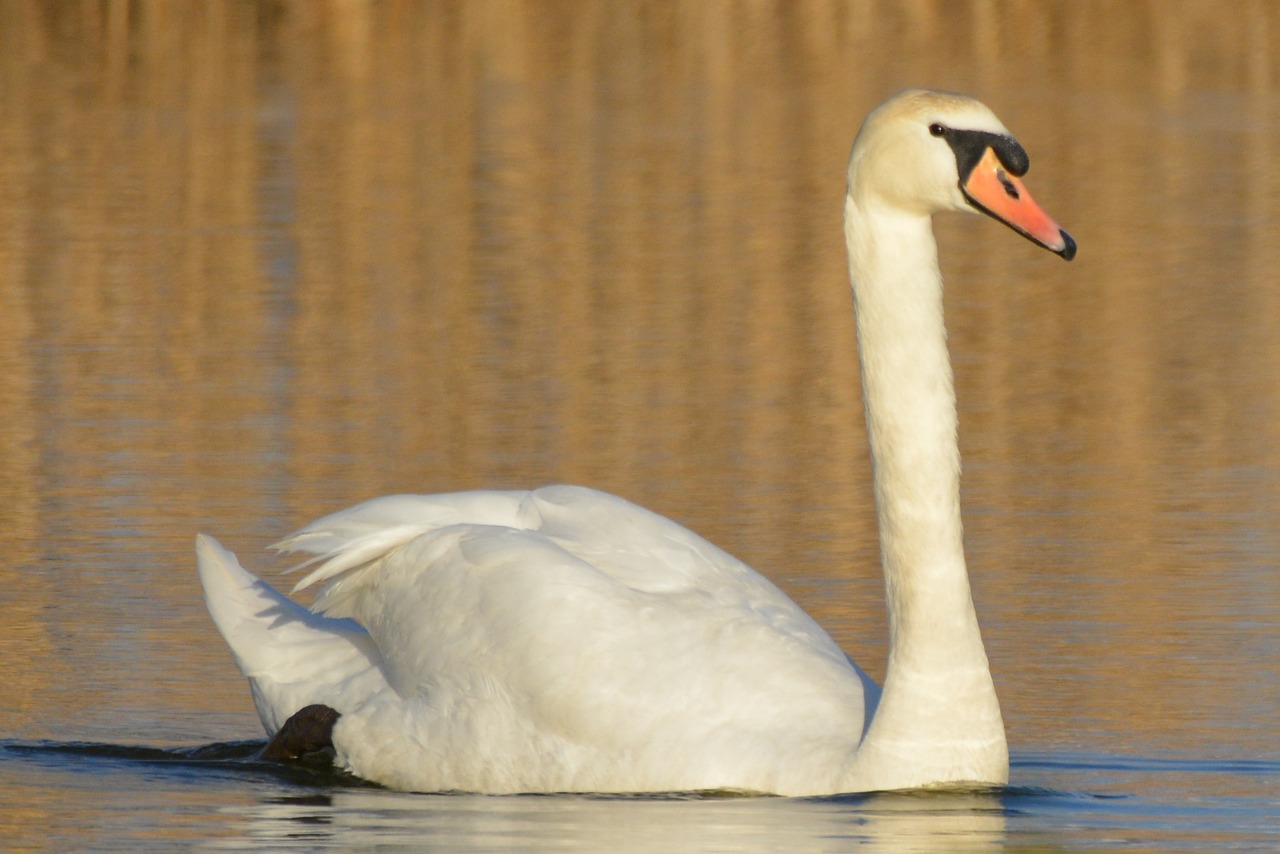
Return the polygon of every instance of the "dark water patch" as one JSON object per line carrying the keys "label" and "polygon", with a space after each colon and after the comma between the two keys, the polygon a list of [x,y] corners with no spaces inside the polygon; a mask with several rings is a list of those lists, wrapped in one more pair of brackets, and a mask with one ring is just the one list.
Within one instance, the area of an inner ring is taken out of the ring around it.
{"label": "dark water patch", "polygon": [[79,765],[85,770],[94,770],[103,763],[118,766],[145,768],[163,767],[181,773],[199,774],[208,772],[256,777],[267,776],[279,781],[310,787],[378,787],[374,784],[332,767],[322,768],[313,765],[271,762],[257,758],[264,745],[262,741],[222,742],[196,746],[164,748],[141,745],[124,745],[90,742],[75,742],[0,740],[0,758],[24,759],[57,766],[63,770],[75,771]]}
{"label": "dark water patch", "polygon": [[1239,774],[1251,776],[1267,776],[1280,775],[1280,760],[1268,759],[1168,757],[1137,757],[1079,754],[1065,755],[1033,755],[1011,760],[1011,769],[1029,769],[1077,771],[1200,774]]}
{"label": "dark water patch", "polygon": [[1275,812],[1276,795],[1280,793],[1280,762],[1267,758],[1202,758],[1182,756],[1127,756],[1090,753],[1020,755],[1011,764],[1014,777],[1030,781],[1049,780],[1051,784],[1010,787],[1006,795],[1008,841],[1032,846],[1044,838],[1071,839],[1073,849],[1186,850],[1273,850],[1280,833],[1280,818]]}
{"label": "dark water patch", "polygon": [[259,741],[244,741],[217,743],[192,747],[158,748],[139,745],[121,745],[91,742],[20,741],[0,740],[0,751],[14,756],[38,758],[60,756],[126,760],[144,762],[220,762],[250,759],[265,745]]}

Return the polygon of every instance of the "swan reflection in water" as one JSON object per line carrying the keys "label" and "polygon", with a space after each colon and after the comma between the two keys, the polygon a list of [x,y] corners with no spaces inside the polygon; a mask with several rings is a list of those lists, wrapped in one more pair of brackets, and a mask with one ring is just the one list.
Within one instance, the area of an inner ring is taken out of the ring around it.
{"label": "swan reflection in water", "polygon": [[643,798],[639,797],[422,795],[372,790],[345,790],[317,797],[281,798],[236,813],[229,845],[313,842],[329,846],[426,845],[442,849],[569,850],[628,852],[721,850],[811,852],[860,850],[893,852],[995,850],[1005,844],[1006,820],[998,795],[981,793],[895,793],[814,799],[752,798]]}

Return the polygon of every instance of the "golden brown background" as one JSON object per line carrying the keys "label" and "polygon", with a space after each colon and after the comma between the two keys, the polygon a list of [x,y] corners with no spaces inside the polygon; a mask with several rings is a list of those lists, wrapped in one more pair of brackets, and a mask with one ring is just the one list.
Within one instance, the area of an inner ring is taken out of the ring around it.
{"label": "golden brown background", "polygon": [[0,3],[0,660],[0,736],[165,745],[259,735],[245,685],[204,612],[190,550],[196,530],[219,534],[252,567],[278,569],[260,549],[313,517],[380,493],[580,482],[617,492],[683,522],[778,580],[874,675],[883,673],[884,620],[840,219],[845,157],[862,116],[888,94],[912,84],[968,91],[989,103],[1031,152],[1030,188],[1081,244],[1078,261],[1066,265],[979,216],[938,221],[960,407],[967,540],[975,591],[1014,754],[1059,750],[1246,756],[1275,751],[1280,648],[1280,8],[1270,2],[571,2]]}

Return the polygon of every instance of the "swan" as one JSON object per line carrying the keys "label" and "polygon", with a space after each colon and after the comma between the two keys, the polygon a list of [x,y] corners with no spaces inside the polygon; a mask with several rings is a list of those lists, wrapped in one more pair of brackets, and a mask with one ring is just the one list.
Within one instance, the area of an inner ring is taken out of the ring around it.
{"label": "swan", "polygon": [[889,619],[889,648],[884,685],[876,685],[812,618],[762,575],[679,524],[609,494],[575,486],[378,498],[322,518],[275,545],[280,551],[310,555],[297,589],[324,583],[308,610],[247,571],[209,535],[197,536],[197,563],[211,617],[232,650],[270,740],[264,754],[272,758],[322,757],[358,777],[401,790],[494,793],[730,790],[795,796],[930,787],[1001,785],[1008,781],[1008,752],[1002,719],[973,604],[962,545],[955,401],[943,323],[942,288],[930,218],[938,211],[979,211],[1002,221],[1036,243],[1070,261],[1076,244],[1033,200],[1020,179],[1029,166],[1025,151],[987,107],[962,95],[909,89],[871,111],[856,138],[848,166],[845,227]]}

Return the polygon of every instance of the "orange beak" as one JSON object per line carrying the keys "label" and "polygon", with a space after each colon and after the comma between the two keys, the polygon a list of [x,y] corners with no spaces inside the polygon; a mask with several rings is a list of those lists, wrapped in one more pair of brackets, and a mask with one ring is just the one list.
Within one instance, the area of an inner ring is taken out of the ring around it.
{"label": "orange beak", "polygon": [[1076,252],[1076,243],[1034,200],[1021,181],[1004,167],[992,147],[988,147],[981,158],[961,184],[961,188],[970,203],[982,211],[1005,223],[1034,242],[1068,260],[1072,259]]}

